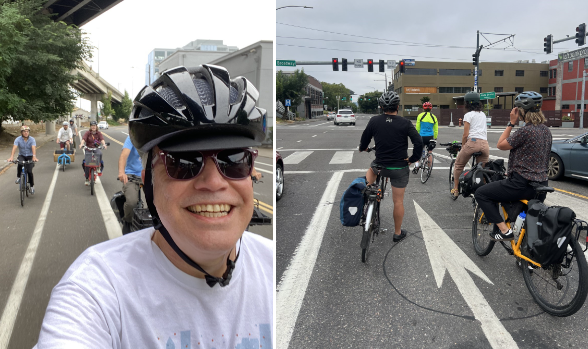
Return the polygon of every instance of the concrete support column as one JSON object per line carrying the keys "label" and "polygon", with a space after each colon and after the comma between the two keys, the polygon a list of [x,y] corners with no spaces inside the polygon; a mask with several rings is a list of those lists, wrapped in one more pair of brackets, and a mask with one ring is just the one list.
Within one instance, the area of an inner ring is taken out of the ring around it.
{"label": "concrete support column", "polygon": [[102,97],[102,95],[100,94],[85,94],[83,99],[87,99],[91,102],[90,115],[89,120],[92,121],[97,121],[98,106],[97,103]]}
{"label": "concrete support column", "polygon": [[55,125],[55,121],[46,121],[45,124],[46,131],[46,135],[54,135],[56,134]]}

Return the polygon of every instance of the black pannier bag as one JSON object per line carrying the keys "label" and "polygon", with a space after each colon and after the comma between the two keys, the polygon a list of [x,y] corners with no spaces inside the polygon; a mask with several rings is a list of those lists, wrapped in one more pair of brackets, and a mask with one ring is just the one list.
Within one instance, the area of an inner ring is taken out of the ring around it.
{"label": "black pannier bag", "polygon": [[481,164],[479,164],[472,169],[465,171],[460,175],[459,180],[459,190],[460,194],[464,197],[468,197],[475,192],[478,188],[487,183],[487,175],[478,170],[481,168]]}
{"label": "black pannier bag", "polygon": [[153,226],[153,221],[149,209],[145,208],[134,208],[133,211],[134,212],[132,222],[132,230],[135,231],[147,228]]}
{"label": "black pannier bag", "polygon": [[504,165],[504,160],[502,159],[494,159],[496,160],[491,160],[487,162],[484,166],[485,169],[488,169],[493,171],[500,172],[492,175],[491,174],[490,179],[492,182],[504,179],[504,175],[503,175],[506,171],[506,169]]}
{"label": "black pannier bag", "polygon": [[540,201],[535,199],[528,202],[528,210],[526,218],[527,246],[531,254],[531,258],[544,267],[549,265],[562,263],[564,257],[571,239],[575,237],[572,236],[572,227],[576,216],[573,210],[567,207],[554,206],[548,207]]}

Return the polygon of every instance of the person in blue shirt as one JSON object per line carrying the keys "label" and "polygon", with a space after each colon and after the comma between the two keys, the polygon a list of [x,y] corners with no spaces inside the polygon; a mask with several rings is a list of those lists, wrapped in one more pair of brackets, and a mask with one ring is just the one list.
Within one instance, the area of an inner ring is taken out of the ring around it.
{"label": "person in blue shirt", "polygon": [[[17,149],[19,150],[18,161],[30,161],[37,162],[38,160],[36,156],[36,142],[34,138],[30,136],[30,130],[29,126],[23,125],[21,128],[21,136],[17,137],[15,140],[11,155],[7,161],[11,162]],[[32,170],[35,164],[26,164],[25,167],[30,186],[30,190],[31,194],[34,194],[34,180]],[[18,164],[17,169],[17,179],[14,183],[19,184],[20,182],[20,176],[22,168],[22,165]]]}
{"label": "person in blue shirt", "polygon": [[138,199],[138,193],[140,189],[140,184],[135,182],[129,182],[128,175],[133,175],[139,177],[142,175],[142,163],[139,155],[136,149],[133,145],[129,136],[128,136],[125,141],[119,160],[118,167],[119,169],[118,178],[123,184],[123,190],[126,200],[124,205],[123,234],[127,234],[131,231],[131,227],[133,215],[133,209],[136,207]]}
{"label": "person in blue shirt", "polygon": [[[424,112],[419,114],[417,118],[416,129],[419,133],[422,138],[423,142],[423,147],[427,148],[429,154],[431,154],[433,150],[430,145],[430,140],[437,139],[438,133],[438,121],[435,115],[431,112],[432,108],[432,104],[429,102],[425,102],[423,105]],[[418,173],[418,170],[420,163],[418,160],[413,170],[414,173]],[[432,157],[429,157],[429,167],[431,166],[430,162]]]}

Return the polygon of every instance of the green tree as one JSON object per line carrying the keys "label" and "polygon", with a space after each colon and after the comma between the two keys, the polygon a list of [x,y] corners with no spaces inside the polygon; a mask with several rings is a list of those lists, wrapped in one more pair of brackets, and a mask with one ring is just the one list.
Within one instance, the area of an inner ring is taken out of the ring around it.
{"label": "green tree", "polygon": [[341,83],[337,84],[333,84],[325,82],[321,82],[323,90],[324,97],[324,101],[327,106],[329,110],[337,110],[337,95],[341,98],[345,98],[345,101],[339,100],[339,107],[347,106],[351,104],[350,99],[352,92]]}
{"label": "green tree", "polygon": [[430,98],[427,96],[423,96],[420,100],[421,104],[423,104],[427,102],[430,102]]}
{"label": "green tree", "polygon": [[108,92],[105,96],[104,94],[103,97],[101,101],[103,105],[102,110],[101,108],[101,113],[106,119],[108,116],[112,116],[116,113],[112,107],[112,102],[111,104],[112,98],[112,93],[113,92],[109,91]]}
{"label": "green tree", "polygon": [[123,98],[120,104],[115,104],[113,108],[114,110],[113,119],[118,122],[121,118],[122,119],[128,120],[130,116],[132,109],[133,103],[129,96],[128,92],[125,89],[125,93]]}
{"label": "green tree", "polygon": [[14,120],[31,120],[35,122],[55,119],[62,115],[67,115],[73,109],[75,100],[78,94],[70,86],[77,79],[71,72],[77,68],[82,69],[82,60],[91,58],[91,46],[82,36],[80,29],[73,25],[68,25],[63,22],[55,22],[46,14],[41,11],[44,0],[32,0],[22,1],[0,0],[0,87],[0,122],[10,118]]}
{"label": "green tree", "polygon": [[370,92],[360,96],[358,102],[362,112],[370,113],[374,113],[378,112],[378,99],[382,94],[382,92],[376,91],[372,92]]}
{"label": "green tree", "polygon": [[308,83],[308,77],[303,70],[297,70],[291,74],[284,74],[281,70],[277,73],[276,80],[276,98],[284,104],[286,99],[290,99],[292,107],[298,106],[303,100],[303,98],[306,94],[305,89]]}

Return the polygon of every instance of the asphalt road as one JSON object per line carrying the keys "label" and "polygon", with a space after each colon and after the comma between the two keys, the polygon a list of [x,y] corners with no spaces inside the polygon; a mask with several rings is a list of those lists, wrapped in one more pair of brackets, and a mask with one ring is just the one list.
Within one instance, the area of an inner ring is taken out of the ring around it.
{"label": "asphalt road", "polygon": [[[277,254],[276,258],[277,294],[277,348],[523,348],[586,347],[585,333],[588,326],[588,309],[585,305],[577,314],[566,318],[557,318],[543,312],[532,298],[525,285],[522,274],[514,259],[498,244],[487,257],[476,256],[471,244],[472,203],[468,197],[452,201],[448,192],[448,156],[443,146],[434,150],[437,157],[431,177],[424,186],[417,176],[412,174],[404,199],[405,213],[403,227],[411,233],[401,243],[393,243],[392,201],[389,197],[381,203],[382,226],[390,231],[378,236],[371,247],[368,263],[361,263],[361,227],[342,227],[339,218],[340,197],[354,178],[364,175],[375,155],[356,151],[360,137],[370,115],[358,115],[357,126],[335,126],[323,118],[303,123],[276,126],[277,149],[285,161],[285,195],[277,204],[276,225]],[[551,186],[584,196],[580,197],[558,192],[548,195],[548,203],[572,207],[580,219],[588,220],[588,182],[574,179],[549,182]],[[463,128],[440,127],[438,140],[443,143],[461,139]],[[490,129],[488,134],[492,157],[508,159],[508,153],[494,148],[503,129]],[[565,138],[583,133],[579,130],[552,129],[553,138]],[[437,243],[438,250],[426,245],[425,239]],[[422,226],[429,227],[423,235]]]}
{"label": "asphalt road", "polygon": [[[117,221],[112,222],[113,213],[108,202],[113,194],[121,189],[122,185],[116,178],[118,159],[127,134],[127,127],[114,127],[103,131],[107,142],[112,144],[102,153],[105,164],[104,172],[96,186],[96,195],[90,196],[90,187],[85,186],[81,164],[83,158],[79,149],[75,160],[64,172],[58,170],[52,154],[58,145],[51,142],[39,149],[37,155],[40,160],[34,168],[36,194],[25,199],[24,208],[20,204],[18,186],[14,184],[16,169],[13,165],[0,176],[0,221],[4,222],[0,247],[0,308],[2,312],[0,323],[0,348],[32,348],[36,343],[51,291],[74,260],[88,247],[115,237],[121,232]],[[264,174],[263,183],[254,184],[255,197],[262,203],[263,212],[271,216],[273,209],[273,157],[259,156],[255,167]],[[250,230],[268,238],[273,239],[272,226],[254,226]],[[52,187],[52,196],[47,195]]]}

